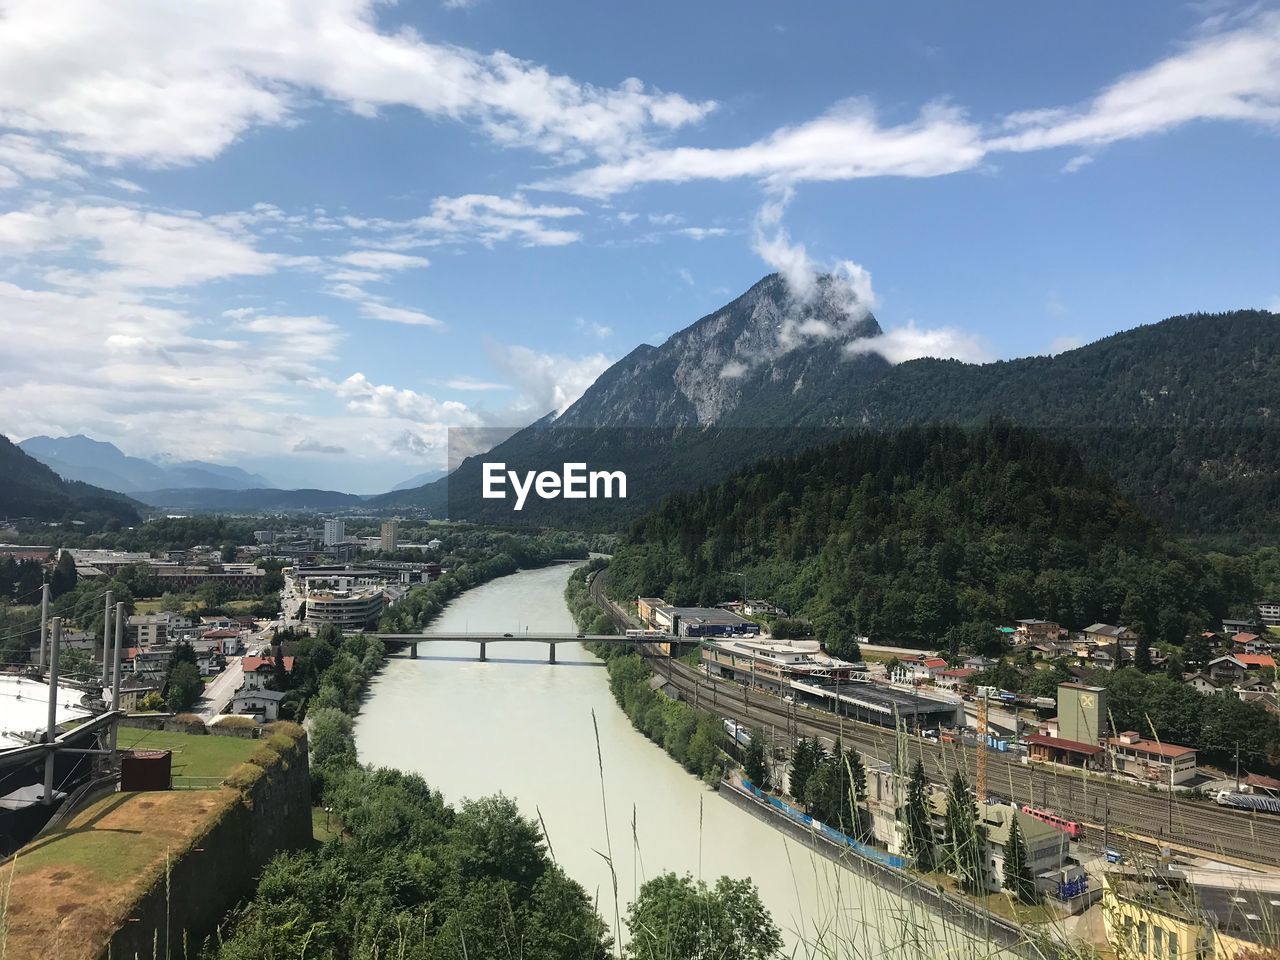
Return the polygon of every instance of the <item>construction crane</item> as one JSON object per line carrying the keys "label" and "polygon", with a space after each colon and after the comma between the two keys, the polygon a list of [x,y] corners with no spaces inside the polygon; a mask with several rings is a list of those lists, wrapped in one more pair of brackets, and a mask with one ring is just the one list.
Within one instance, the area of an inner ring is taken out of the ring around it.
{"label": "construction crane", "polygon": [[977,710],[978,750],[976,769],[976,781],[975,788],[976,798],[979,803],[985,803],[987,798],[986,785],[987,760],[988,698],[984,695],[979,698]]}

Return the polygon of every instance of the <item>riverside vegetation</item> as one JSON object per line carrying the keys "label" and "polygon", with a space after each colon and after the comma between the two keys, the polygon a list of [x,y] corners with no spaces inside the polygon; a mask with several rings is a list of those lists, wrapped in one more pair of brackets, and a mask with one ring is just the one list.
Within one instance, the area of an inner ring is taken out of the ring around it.
{"label": "riverside vegetation", "polygon": [[[300,639],[293,670],[284,681],[297,696],[296,711],[309,717],[314,800],[337,825],[332,838],[307,850],[279,855],[265,869],[255,897],[240,908],[204,949],[205,960],[292,960],[299,957],[473,960],[477,957],[518,957],[527,960],[570,960],[624,956],[638,960],[680,957],[725,960],[762,960],[778,953],[781,937],[750,882],[723,878],[713,885],[668,873],[644,883],[624,916],[631,938],[621,946],[581,886],[555,864],[537,823],[521,815],[513,800],[501,795],[450,805],[421,776],[359,764],[351,722],[367,684],[382,662],[381,644],[375,637],[323,629],[316,637]],[[461,591],[546,556],[534,549],[517,553],[481,555],[406,598],[413,600],[401,623],[425,627]]]}

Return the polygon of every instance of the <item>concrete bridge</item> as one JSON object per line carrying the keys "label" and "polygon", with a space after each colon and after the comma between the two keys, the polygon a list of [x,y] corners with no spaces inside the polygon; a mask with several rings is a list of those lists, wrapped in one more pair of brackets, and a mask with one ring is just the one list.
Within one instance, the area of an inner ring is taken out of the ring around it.
{"label": "concrete bridge", "polygon": [[514,633],[483,632],[466,632],[462,633],[414,634],[377,634],[389,650],[410,649],[410,658],[417,659],[419,644],[445,641],[477,643],[479,647],[479,658],[481,662],[487,661],[487,646],[491,643],[529,643],[546,644],[549,650],[548,663],[556,664],[556,647],[558,643],[609,643],[632,644],[642,640],[653,641],[653,637],[641,638],[609,634],[565,634],[522,632]]}

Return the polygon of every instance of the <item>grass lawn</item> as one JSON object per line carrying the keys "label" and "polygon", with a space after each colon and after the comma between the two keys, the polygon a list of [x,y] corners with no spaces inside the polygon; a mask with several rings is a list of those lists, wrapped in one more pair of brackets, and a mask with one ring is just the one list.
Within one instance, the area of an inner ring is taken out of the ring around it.
{"label": "grass lawn", "polygon": [[336,814],[326,814],[322,806],[311,807],[313,831],[313,839],[318,843],[322,843],[341,835],[343,826]]}
{"label": "grass lawn", "polygon": [[122,923],[140,894],[162,875],[166,864],[190,849],[230,807],[239,802],[239,792],[229,789],[114,794],[88,807],[62,828],[24,847],[5,868],[1,881],[10,887],[0,949],[6,957],[55,957],[67,960],[93,960],[101,955],[112,932]]}
{"label": "grass lawn", "polygon": [[119,747],[126,749],[172,750],[172,772],[175,777],[223,778],[241,763],[245,762],[260,745],[257,741],[236,737],[212,735],[199,735],[149,730],[120,726],[119,731]]}

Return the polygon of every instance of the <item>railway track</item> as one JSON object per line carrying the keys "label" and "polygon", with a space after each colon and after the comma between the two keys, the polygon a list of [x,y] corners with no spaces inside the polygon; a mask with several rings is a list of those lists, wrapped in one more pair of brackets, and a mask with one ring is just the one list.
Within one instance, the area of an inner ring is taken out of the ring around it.
{"label": "railway track", "polygon": [[[1223,856],[1263,866],[1280,866],[1280,817],[1221,808],[1208,802],[1190,800],[1111,779],[1039,764],[1025,764],[989,750],[987,777],[989,792],[1020,804],[1027,803],[1084,823],[1088,845],[1118,845],[1119,838],[1146,849],[1163,845]],[[657,649],[641,643],[641,651],[693,706],[722,716],[772,731],[775,739],[819,736],[831,740],[841,739],[877,761],[893,762],[897,750],[895,732],[875,725],[785,702],[763,690],[749,690],[739,683],[710,678],[689,665],[669,659]],[[958,744],[936,744],[912,737],[909,748],[912,759],[920,758],[931,781],[944,785],[958,768],[973,782],[977,749]],[[593,597],[621,625],[631,625],[627,613],[603,595],[603,577],[597,574],[591,585]]]}

